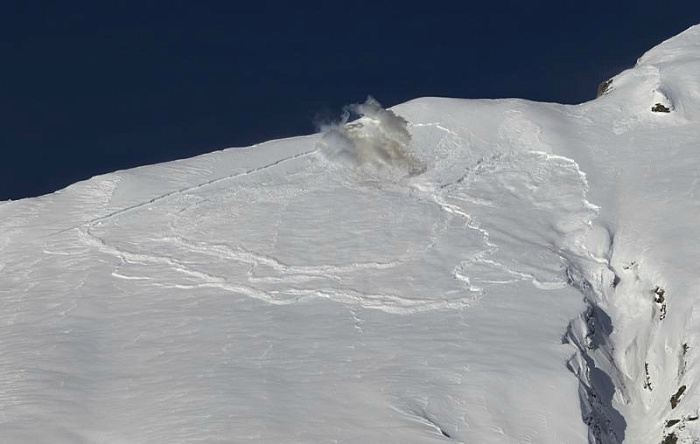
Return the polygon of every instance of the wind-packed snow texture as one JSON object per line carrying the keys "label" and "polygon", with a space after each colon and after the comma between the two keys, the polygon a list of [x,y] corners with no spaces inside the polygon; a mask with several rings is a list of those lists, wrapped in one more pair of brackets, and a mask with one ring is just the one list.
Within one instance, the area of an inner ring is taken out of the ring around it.
{"label": "wind-packed snow texture", "polygon": [[384,111],[374,100],[353,109],[361,118],[326,128],[322,133],[99,176],[40,198],[0,203],[0,441],[10,443],[446,443],[690,443],[700,438],[698,370],[700,270],[700,25],[645,53],[635,67],[616,76],[597,100],[574,106],[513,100],[418,99]]}

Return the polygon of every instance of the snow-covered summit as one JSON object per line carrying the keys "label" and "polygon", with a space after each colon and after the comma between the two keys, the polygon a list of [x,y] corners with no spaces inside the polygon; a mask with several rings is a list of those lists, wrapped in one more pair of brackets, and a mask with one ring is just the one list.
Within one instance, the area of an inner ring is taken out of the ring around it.
{"label": "snow-covered summit", "polygon": [[44,197],[0,203],[0,433],[6,443],[270,442],[687,443],[700,438],[697,349],[700,330],[695,314],[700,286],[700,84],[700,27],[695,26],[646,53],[636,66],[613,78],[601,98],[576,106],[509,100],[417,99],[385,111],[372,101],[353,109],[361,118],[326,128],[322,134],[288,139],[99,176]]}
{"label": "snow-covered summit", "polygon": [[[666,109],[676,111],[675,121],[687,123],[693,121],[697,122],[700,111],[700,79],[697,75],[700,70],[700,25],[696,25],[645,53],[638,61],[635,67],[616,76],[606,88],[610,94],[609,100],[618,103],[627,114],[639,115],[645,112],[650,106],[663,113]],[[657,104],[663,105],[657,108]]]}
{"label": "snow-covered summit", "polygon": [[637,65],[650,64],[656,65],[674,63],[684,63],[688,61],[700,59],[700,25],[695,25],[681,33],[667,40],[645,53],[638,61]]}

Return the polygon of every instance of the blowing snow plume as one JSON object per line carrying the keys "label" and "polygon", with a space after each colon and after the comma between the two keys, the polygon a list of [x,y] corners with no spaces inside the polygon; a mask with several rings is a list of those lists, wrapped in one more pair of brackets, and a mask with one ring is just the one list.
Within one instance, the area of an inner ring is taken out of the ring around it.
{"label": "blowing snow plume", "polygon": [[[371,96],[362,104],[354,104],[345,108],[342,120],[338,123],[321,127],[323,135],[319,143],[321,150],[330,161],[350,167],[361,169],[369,173],[387,172],[404,176],[413,176],[421,173],[426,169],[409,148],[411,136],[407,128],[408,122],[390,110],[385,109]],[[356,120],[349,122],[356,115]]]}

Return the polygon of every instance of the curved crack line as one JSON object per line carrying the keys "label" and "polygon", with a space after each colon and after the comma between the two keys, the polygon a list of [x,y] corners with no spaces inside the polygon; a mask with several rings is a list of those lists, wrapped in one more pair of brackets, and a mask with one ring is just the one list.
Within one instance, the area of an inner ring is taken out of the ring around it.
{"label": "curved crack line", "polygon": [[[210,288],[216,288],[243,295],[275,305],[286,305],[312,299],[328,299],[337,302],[371,308],[394,314],[407,314],[445,308],[461,308],[470,304],[475,298],[466,298],[450,300],[411,299],[392,294],[369,294],[350,288],[343,288],[299,289],[291,288],[267,291],[248,285],[233,283],[222,277],[213,275],[203,271],[193,269],[173,258],[132,252],[112,246],[97,236],[91,233],[90,227],[80,229],[81,237],[85,242],[114,257],[119,258],[121,262],[162,264],[170,267],[176,271],[192,277],[201,282],[190,284],[166,284],[154,282],[150,279],[140,279],[147,285],[159,287],[183,289]],[[281,298],[275,295],[292,296],[287,298]]]}
{"label": "curved crack line", "polygon": [[360,262],[347,265],[290,265],[282,262],[276,258],[258,253],[239,246],[233,247],[226,245],[192,241],[181,236],[159,238],[155,240],[167,242],[173,241],[191,251],[221,258],[231,259],[238,262],[255,266],[263,265],[271,268],[275,271],[284,274],[303,274],[314,275],[328,273],[351,273],[359,270],[376,269],[382,270],[393,268],[405,262],[401,261],[373,262]]}

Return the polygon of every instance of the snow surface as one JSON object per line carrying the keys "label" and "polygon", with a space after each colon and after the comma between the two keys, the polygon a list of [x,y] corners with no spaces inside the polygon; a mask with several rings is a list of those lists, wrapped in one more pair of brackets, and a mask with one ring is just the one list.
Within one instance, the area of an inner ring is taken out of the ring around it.
{"label": "snow surface", "polygon": [[[372,100],[352,110],[363,117],[326,128],[322,133],[99,176],[40,198],[0,203],[0,441],[11,443],[236,443],[240,442],[495,443],[657,443],[700,439],[697,347],[700,334],[695,302],[700,289],[700,26],[695,26],[646,53],[635,67],[616,76],[602,98],[576,106],[510,100],[417,99],[385,111]],[[650,111],[659,102],[671,112]]]}

